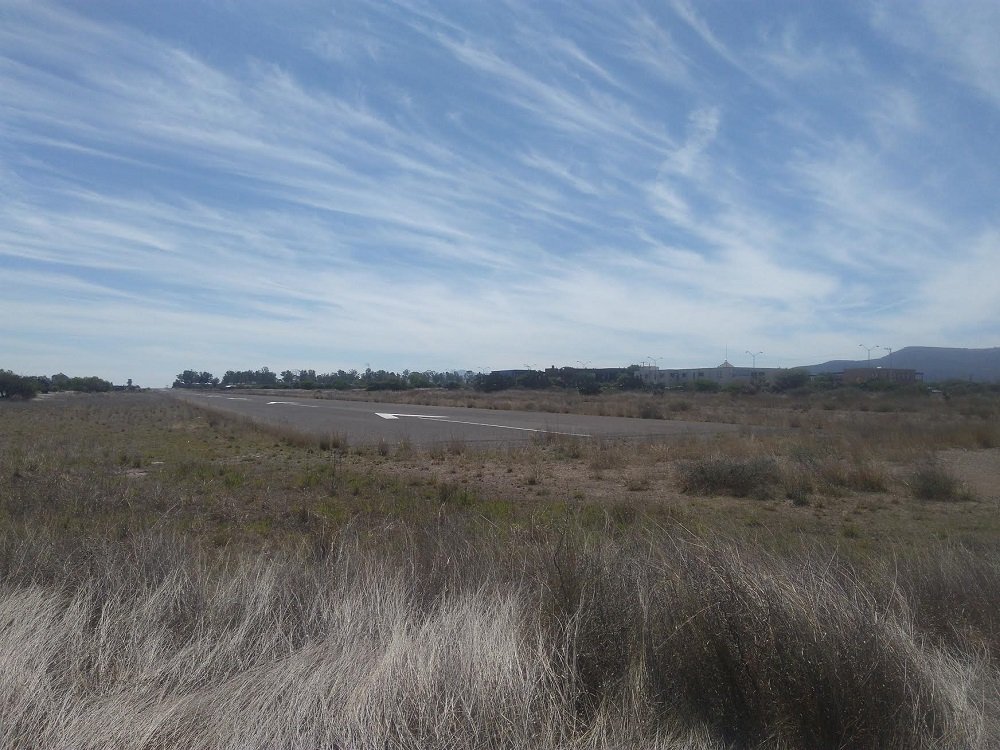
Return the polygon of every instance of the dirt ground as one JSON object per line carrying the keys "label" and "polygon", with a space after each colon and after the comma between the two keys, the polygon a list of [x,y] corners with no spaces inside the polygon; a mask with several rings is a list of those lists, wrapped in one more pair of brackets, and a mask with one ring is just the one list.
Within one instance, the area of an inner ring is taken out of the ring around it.
{"label": "dirt ground", "polygon": [[939,460],[955,474],[978,499],[1000,505],[1000,448],[974,450],[950,450],[942,451],[937,454]]}

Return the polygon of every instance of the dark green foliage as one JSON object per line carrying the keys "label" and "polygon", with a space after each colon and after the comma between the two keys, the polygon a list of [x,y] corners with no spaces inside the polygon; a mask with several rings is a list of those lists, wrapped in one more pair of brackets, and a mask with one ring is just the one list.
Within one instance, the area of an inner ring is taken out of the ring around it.
{"label": "dark green foliage", "polygon": [[205,371],[200,372],[192,370],[186,370],[177,375],[172,387],[175,388],[201,388],[213,386],[219,384],[219,379],[209,372]]}
{"label": "dark green foliage", "polygon": [[111,382],[107,381],[95,376],[83,377],[70,377],[62,373],[57,373],[49,379],[49,389],[53,391],[72,391],[93,393],[111,391],[113,387]]}
{"label": "dark green foliage", "polygon": [[0,398],[17,398],[28,399],[32,398],[39,392],[47,393],[51,391],[73,391],[89,393],[107,392],[113,389],[112,383],[96,376],[80,377],[69,377],[62,373],[57,373],[50,378],[45,376],[20,376],[8,370],[0,370]]}
{"label": "dark green foliage", "polygon": [[690,384],[690,388],[698,392],[704,392],[713,393],[721,390],[721,386],[718,382],[706,379],[699,379],[694,381]]}
{"label": "dark green foliage", "polygon": [[9,370],[0,370],[0,399],[11,399],[15,398],[24,399],[28,399],[32,398],[36,395],[38,388],[36,382],[31,378],[20,376]]}
{"label": "dark green foliage", "polygon": [[804,368],[795,368],[779,372],[774,378],[771,386],[773,391],[780,392],[784,392],[804,387],[808,385],[810,381],[810,374],[808,370]]}
{"label": "dark green foliage", "polygon": [[615,387],[624,391],[629,391],[642,390],[645,386],[645,384],[638,374],[636,370],[630,368],[628,371],[620,375],[615,382]]}
{"label": "dark green foliage", "polygon": [[516,377],[516,383],[519,387],[531,389],[544,389],[551,386],[551,382],[544,372],[537,370],[531,370]]}
{"label": "dark green foliage", "polygon": [[497,373],[491,373],[489,374],[480,374],[475,377],[473,383],[475,390],[487,393],[495,392],[508,389],[514,386],[514,379]]}

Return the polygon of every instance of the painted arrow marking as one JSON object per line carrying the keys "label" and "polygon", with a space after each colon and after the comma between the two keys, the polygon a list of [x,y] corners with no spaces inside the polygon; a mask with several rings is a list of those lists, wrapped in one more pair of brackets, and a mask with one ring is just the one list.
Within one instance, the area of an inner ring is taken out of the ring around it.
{"label": "painted arrow marking", "polygon": [[421,419],[442,420],[447,418],[444,416],[425,415],[409,414],[383,413],[375,412],[375,414],[383,419],[394,420],[404,417]]}
{"label": "painted arrow marking", "polygon": [[383,419],[394,420],[401,418],[413,418],[441,423],[466,424],[464,425],[478,426],[523,431],[569,436],[578,437],[592,437],[588,434],[565,432],[535,428],[518,427],[514,426],[484,423],[451,419],[438,415],[427,415],[384,413],[375,412],[375,414]]}
{"label": "painted arrow marking", "polygon": [[318,405],[304,404],[296,402],[280,401],[272,401],[267,403],[267,405],[289,405],[305,407],[312,408],[318,408]]}

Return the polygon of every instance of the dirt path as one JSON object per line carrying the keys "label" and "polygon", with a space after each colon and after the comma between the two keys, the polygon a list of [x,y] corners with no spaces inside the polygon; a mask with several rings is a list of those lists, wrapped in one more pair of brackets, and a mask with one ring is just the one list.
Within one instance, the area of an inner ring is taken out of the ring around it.
{"label": "dirt path", "polygon": [[959,449],[943,451],[938,454],[939,458],[973,493],[979,499],[1000,502],[1000,448],[981,450],[963,450]]}

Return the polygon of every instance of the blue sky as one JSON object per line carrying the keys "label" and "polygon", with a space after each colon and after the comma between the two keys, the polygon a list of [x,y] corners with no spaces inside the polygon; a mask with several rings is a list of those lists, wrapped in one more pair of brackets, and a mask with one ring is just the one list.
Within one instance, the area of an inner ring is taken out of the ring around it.
{"label": "blue sky", "polygon": [[182,369],[308,368],[469,369],[656,361],[662,366],[701,366],[729,360],[781,367],[866,355],[857,345],[997,346],[1000,340],[1000,9],[996,0],[864,3],[632,2],[177,2],[0,0],[0,352],[0,366],[20,372],[86,374],[163,386]]}

